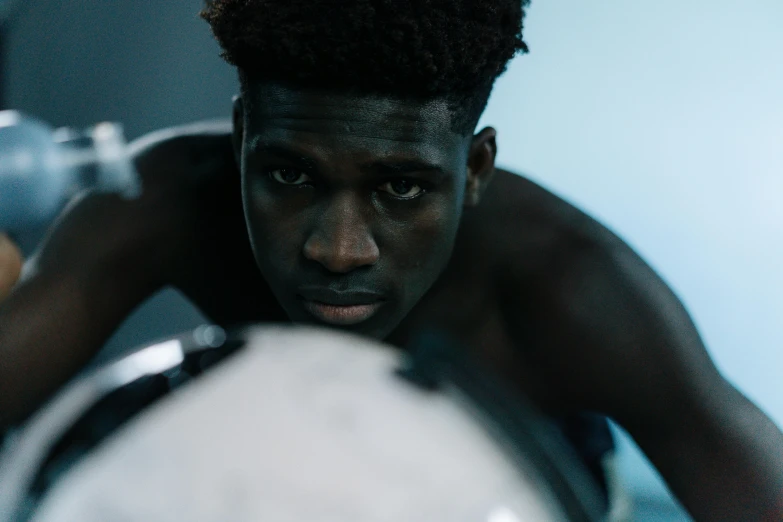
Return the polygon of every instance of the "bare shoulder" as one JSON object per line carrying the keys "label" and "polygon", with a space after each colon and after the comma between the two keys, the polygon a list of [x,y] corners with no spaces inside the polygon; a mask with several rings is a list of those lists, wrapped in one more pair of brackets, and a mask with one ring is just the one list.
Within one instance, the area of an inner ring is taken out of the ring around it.
{"label": "bare shoulder", "polygon": [[200,122],[158,130],[142,136],[129,144],[129,151],[140,174],[146,183],[172,175],[185,174],[192,178],[193,173],[200,172],[206,177],[218,172],[229,171],[233,172],[237,170],[231,142],[231,123],[220,120]]}
{"label": "bare shoulder", "polygon": [[192,243],[198,246],[188,257],[172,282],[182,292],[212,320],[223,325],[263,320],[275,316],[279,312],[269,298],[270,294],[256,266],[250,246],[242,207],[240,178],[231,143],[231,123],[223,121],[207,121],[155,131],[134,141],[130,146],[134,161],[144,182],[145,190],[158,191],[165,197],[175,197],[184,185],[190,187],[194,204],[192,231],[197,240]]}
{"label": "bare shoulder", "polygon": [[[485,219],[492,220],[496,238],[499,287],[504,289],[503,310],[514,342],[528,352],[529,359],[558,383],[557,392],[562,403],[572,408],[597,410],[632,423],[642,403],[653,409],[689,398],[687,390],[712,389],[720,385],[720,378],[686,309],[662,278],[626,243],[609,229],[574,206],[527,179],[502,171],[496,186],[489,192]],[[647,412],[660,420],[670,415],[668,411]]]}
{"label": "bare shoulder", "polygon": [[575,255],[587,250],[610,249],[624,244],[616,235],[577,207],[526,177],[499,168],[479,206],[467,210],[463,224],[468,235],[475,239],[479,237],[486,238],[488,248],[492,250],[500,275],[514,279],[525,279],[526,275],[540,274],[542,269],[564,262],[573,262]]}
{"label": "bare shoulder", "polygon": [[621,282],[631,285],[661,285],[668,288],[647,263],[622,239],[607,227],[574,205],[527,178],[501,169],[473,219],[480,228],[491,234],[499,276],[506,278],[506,282],[532,286],[541,285],[549,295],[556,288],[567,293],[572,292],[575,288],[561,288],[567,276],[593,277],[597,279],[609,278],[615,285]]}
{"label": "bare shoulder", "polygon": [[132,141],[130,145],[131,154],[140,155],[157,148],[174,147],[183,147],[207,142],[230,144],[230,138],[232,130],[231,122],[227,120],[206,120],[153,131]]}

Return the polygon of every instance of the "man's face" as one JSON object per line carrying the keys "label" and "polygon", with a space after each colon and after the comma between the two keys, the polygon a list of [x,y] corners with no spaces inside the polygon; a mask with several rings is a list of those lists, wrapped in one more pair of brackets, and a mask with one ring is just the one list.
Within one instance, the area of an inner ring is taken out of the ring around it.
{"label": "man's face", "polygon": [[460,220],[472,139],[453,132],[446,102],[408,103],[384,98],[312,93],[265,85],[250,86],[247,96],[235,109],[235,141],[241,161],[243,202],[251,243],[260,270],[283,308],[294,322],[335,326],[380,339],[390,334],[439,276],[449,260]]}

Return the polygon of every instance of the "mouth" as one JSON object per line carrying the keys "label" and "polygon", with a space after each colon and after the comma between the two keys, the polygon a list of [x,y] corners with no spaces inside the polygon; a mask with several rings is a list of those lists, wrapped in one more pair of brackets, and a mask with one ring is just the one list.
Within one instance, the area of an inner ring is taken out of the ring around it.
{"label": "mouth", "polygon": [[304,301],[304,305],[309,313],[324,322],[330,324],[335,325],[346,326],[358,324],[367,320],[376,314],[382,305],[381,302],[371,304],[359,305],[335,305],[313,301]]}
{"label": "mouth", "polygon": [[338,292],[323,288],[300,289],[299,296],[305,308],[312,316],[327,324],[342,326],[356,325],[369,319],[377,313],[384,303],[380,295],[370,292]]}

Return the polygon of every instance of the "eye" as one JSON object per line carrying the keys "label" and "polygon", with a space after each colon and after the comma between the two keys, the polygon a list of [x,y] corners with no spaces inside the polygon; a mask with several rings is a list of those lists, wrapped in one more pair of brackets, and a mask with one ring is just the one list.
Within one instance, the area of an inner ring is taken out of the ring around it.
{"label": "eye", "polygon": [[294,186],[303,184],[312,181],[310,177],[302,172],[295,169],[285,168],[279,168],[268,171],[270,178],[281,184]]}
{"label": "eye", "polygon": [[399,199],[412,199],[421,195],[425,191],[421,186],[410,180],[404,179],[400,179],[387,182],[381,185],[380,189]]}

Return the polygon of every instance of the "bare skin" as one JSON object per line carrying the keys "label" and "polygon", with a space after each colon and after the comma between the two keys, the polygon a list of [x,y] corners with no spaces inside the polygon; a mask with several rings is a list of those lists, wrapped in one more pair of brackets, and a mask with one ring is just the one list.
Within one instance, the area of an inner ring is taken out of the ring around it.
{"label": "bare skin", "polygon": [[[453,207],[459,226],[444,265],[430,267],[431,284],[395,323],[372,326],[368,333],[402,347],[420,327],[435,325],[459,338],[473,352],[548,413],[559,414],[589,410],[609,415],[627,429],[661,472],[676,495],[697,520],[778,520],[783,492],[783,437],[777,427],[718,373],[685,309],[664,282],[621,240],[590,217],[530,181],[494,167],[495,133],[489,128],[470,141],[456,179],[465,182],[460,209]],[[182,130],[154,137],[137,146],[137,166],[145,179],[145,196],[137,203],[90,196],[67,212],[35,261],[37,267],[0,308],[0,420],[5,426],[23,418],[90,359],[126,314],[162,285],[175,284],[218,324],[228,325],[250,321],[284,321],[298,313],[294,302],[281,306],[282,287],[273,289],[265,278],[274,269],[259,261],[259,244],[270,237],[262,215],[251,216],[253,194],[246,185],[243,206],[242,183],[255,183],[248,168],[241,175],[234,161],[247,162],[247,135],[279,135],[281,127],[244,126],[241,107],[237,107],[233,135],[227,126]],[[381,265],[371,243],[379,236],[343,227],[363,225],[376,232],[381,225],[362,223],[358,213],[349,219],[317,220],[319,229],[302,238],[303,258],[322,267],[324,280]],[[301,129],[316,155],[327,147],[318,136],[344,147],[354,147],[351,134],[337,140],[334,132]],[[324,173],[330,170],[329,156],[319,156]],[[303,135],[292,136],[287,129],[285,136],[301,145]],[[343,157],[334,164],[350,170]],[[395,274],[423,267],[406,266]],[[386,118],[382,127],[395,126]]]}
{"label": "bare skin", "polygon": [[22,263],[22,255],[18,248],[5,233],[0,232],[0,303],[10,294],[11,290],[21,275]]}

